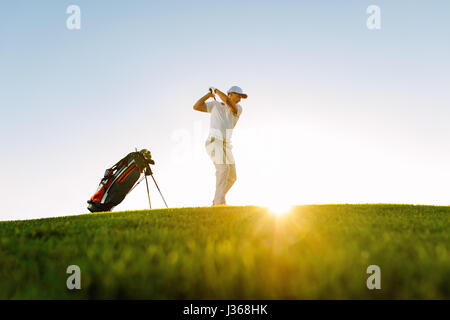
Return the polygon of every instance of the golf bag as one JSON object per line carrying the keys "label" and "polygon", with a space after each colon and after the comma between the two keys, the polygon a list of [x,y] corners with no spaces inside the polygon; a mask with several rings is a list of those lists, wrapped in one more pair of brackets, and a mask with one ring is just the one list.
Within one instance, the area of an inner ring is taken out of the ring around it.
{"label": "golf bag", "polygon": [[112,167],[106,170],[104,176],[101,180],[96,193],[88,201],[88,208],[91,212],[110,211],[116,206],[122,202],[126,196],[131,190],[143,172],[147,176],[152,174],[152,172],[149,165],[154,163],[148,150],[144,149],[138,152],[132,152],[118,162]]}

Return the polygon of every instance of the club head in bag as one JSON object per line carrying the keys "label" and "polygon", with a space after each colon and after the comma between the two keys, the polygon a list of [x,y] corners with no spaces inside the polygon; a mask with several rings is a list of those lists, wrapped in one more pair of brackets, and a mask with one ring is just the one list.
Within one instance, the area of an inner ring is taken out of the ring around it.
{"label": "club head in bag", "polygon": [[142,149],[140,152],[143,156],[146,161],[150,164],[154,165],[155,164],[154,160],[152,160],[151,152],[150,151],[146,149]]}

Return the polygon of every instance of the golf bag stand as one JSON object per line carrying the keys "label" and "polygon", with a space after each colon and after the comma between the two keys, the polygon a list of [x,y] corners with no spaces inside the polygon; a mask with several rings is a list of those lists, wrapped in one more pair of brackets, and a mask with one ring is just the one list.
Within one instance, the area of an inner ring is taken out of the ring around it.
{"label": "golf bag stand", "polygon": [[150,167],[151,166],[147,166],[144,171],[144,176],[130,191],[135,187],[141,182],[143,178],[145,178],[147,191],[149,203],[150,210],[151,208],[151,203],[149,189],[148,183],[147,176],[151,176],[161,196],[161,197],[165,204],[166,208],[168,208],[168,206],[165,200],[153,175],[153,173]]}
{"label": "golf bag stand", "polygon": [[[145,179],[147,175],[149,175],[151,176],[161,196],[161,197],[165,204],[166,208],[168,208],[168,206],[164,198],[156,181],[154,177],[150,167],[147,167],[146,170],[144,177],[145,175]],[[148,190],[148,183],[146,178],[147,188],[147,192]],[[149,196],[149,203],[150,201],[150,194]],[[150,207],[151,209],[151,205],[150,203]],[[148,170],[148,174],[147,173]]]}
{"label": "golf bag stand", "polygon": [[[88,210],[92,212],[110,211],[116,206],[121,203],[128,193],[132,191],[142,180],[136,182],[144,171],[144,178],[152,173],[149,165],[156,163],[151,159],[151,154],[148,150],[144,149],[138,152],[132,152],[118,162],[112,167],[106,170],[104,176],[101,180],[97,191],[88,201]],[[150,197],[148,192],[149,201],[150,203]]]}

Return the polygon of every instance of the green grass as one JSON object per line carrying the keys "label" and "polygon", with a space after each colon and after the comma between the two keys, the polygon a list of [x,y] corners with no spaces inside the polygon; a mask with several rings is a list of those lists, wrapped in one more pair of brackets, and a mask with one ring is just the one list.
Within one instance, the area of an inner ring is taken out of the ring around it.
{"label": "green grass", "polygon": [[[314,205],[295,207],[290,214],[278,218],[260,207],[228,207],[165,209],[148,211],[118,212],[24,221],[0,222],[0,299],[97,298],[196,299],[450,299],[450,207],[395,205]],[[81,267],[82,290],[69,291],[66,287],[66,267],[74,264]],[[366,268],[373,264],[381,267],[381,290],[368,290]]]}

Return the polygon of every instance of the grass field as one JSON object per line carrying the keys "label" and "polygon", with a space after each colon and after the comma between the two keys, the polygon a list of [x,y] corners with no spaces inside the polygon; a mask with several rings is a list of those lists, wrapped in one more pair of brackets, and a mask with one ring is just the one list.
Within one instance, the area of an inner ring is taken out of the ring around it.
{"label": "grass field", "polygon": [[[296,207],[288,214],[278,217],[263,208],[250,206],[244,207],[187,208],[93,214],[58,218],[8,222],[0,222],[0,298],[5,299],[68,299],[101,298],[192,299],[450,299],[450,207],[395,205],[313,205]],[[81,290],[69,291],[66,287],[68,265],[78,265],[81,269]],[[367,290],[367,267],[374,264],[381,268],[381,290]]]}

